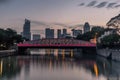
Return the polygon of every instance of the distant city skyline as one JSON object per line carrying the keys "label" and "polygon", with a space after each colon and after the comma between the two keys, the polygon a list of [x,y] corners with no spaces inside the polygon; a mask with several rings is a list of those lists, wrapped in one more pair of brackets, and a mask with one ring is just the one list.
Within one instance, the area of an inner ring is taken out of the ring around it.
{"label": "distant city skyline", "polygon": [[[7,0],[3,1],[4,0],[0,1],[0,28],[5,28],[9,27],[14,29],[18,31],[16,32],[21,32],[24,23],[24,19],[26,18],[30,20],[31,20],[31,30],[41,30],[41,33],[46,27],[59,28],[66,27],[66,25],[78,25],[86,23],[84,22],[89,22],[90,25],[100,25],[105,26],[106,24],[110,19],[111,18],[119,14],[120,13],[119,8],[120,10],[120,0]],[[48,25],[48,23],[50,24],[52,25]],[[56,25],[53,25],[54,24]]]}

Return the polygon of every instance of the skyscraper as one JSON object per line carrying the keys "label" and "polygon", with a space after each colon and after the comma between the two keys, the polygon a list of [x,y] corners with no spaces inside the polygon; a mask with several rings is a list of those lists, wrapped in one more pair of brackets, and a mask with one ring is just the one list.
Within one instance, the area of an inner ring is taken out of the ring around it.
{"label": "skyscraper", "polygon": [[57,32],[57,38],[61,38],[62,33],[61,35],[61,29],[58,29]]}
{"label": "skyscraper", "polygon": [[80,34],[82,34],[82,30],[78,30],[72,29],[72,33],[73,37],[76,37]]}
{"label": "skyscraper", "polygon": [[26,19],[25,18],[25,22],[23,28],[23,37],[27,38],[27,39],[31,40],[31,36],[30,27],[30,21]]}
{"label": "skyscraper", "polygon": [[67,29],[63,29],[63,35],[66,35],[67,33]]}
{"label": "skyscraper", "polygon": [[54,38],[54,29],[51,29],[51,34],[50,32],[51,36],[50,34],[51,37],[49,38]]}
{"label": "skyscraper", "polygon": [[40,34],[33,34],[33,40],[37,40],[40,39]]}
{"label": "skyscraper", "polygon": [[45,31],[45,37],[48,38],[54,38],[54,29],[46,28]]}
{"label": "skyscraper", "polygon": [[45,38],[49,38],[50,34],[50,28],[46,28],[45,31]]}
{"label": "skyscraper", "polygon": [[90,26],[88,22],[87,21],[84,25],[84,30],[83,28],[84,32],[85,33],[90,31]]}

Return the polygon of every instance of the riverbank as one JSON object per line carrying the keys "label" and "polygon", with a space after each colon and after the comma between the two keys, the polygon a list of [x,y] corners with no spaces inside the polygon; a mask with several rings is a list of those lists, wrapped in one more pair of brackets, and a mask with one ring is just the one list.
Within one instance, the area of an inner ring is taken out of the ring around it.
{"label": "riverbank", "polygon": [[16,50],[14,49],[10,49],[12,50],[0,50],[0,57],[2,57],[14,55],[16,54]]}

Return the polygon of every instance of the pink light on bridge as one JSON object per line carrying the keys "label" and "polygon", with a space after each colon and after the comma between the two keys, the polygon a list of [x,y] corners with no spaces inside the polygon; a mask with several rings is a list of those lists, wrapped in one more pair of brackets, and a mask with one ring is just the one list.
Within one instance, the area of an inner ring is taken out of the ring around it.
{"label": "pink light on bridge", "polygon": [[23,43],[17,44],[18,47],[96,47],[96,44],[85,41],[70,39],[43,39],[45,40],[41,39],[43,40],[34,41],[30,41]]}

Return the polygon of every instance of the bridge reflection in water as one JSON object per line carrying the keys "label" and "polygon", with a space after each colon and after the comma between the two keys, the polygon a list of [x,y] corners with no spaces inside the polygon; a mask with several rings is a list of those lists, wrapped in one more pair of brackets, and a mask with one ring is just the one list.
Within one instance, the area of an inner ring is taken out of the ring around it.
{"label": "bridge reflection in water", "polygon": [[29,54],[34,55],[41,55],[52,56],[56,57],[57,60],[58,57],[62,57],[64,59],[66,57],[70,57],[73,58],[76,54],[76,56],[79,55],[79,56],[82,55],[82,49],[76,49],[78,48],[74,49],[53,49],[55,48],[51,49],[53,48],[49,49],[42,49],[36,48],[38,49],[29,49]]}
{"label": "bridge reflection in water", "polygon": [[[57,80],[79,80],[108,80],[108,78],[115,78],[112,80],[119,80],[120,70],[119,71],[120,66],[120,62],[111,61],[104,59],[106,58],[100,57],[84,55],[79,51],[81,50],[73,49],[63,49],[65,50],[59,49],[61,50],[57,49],[30,49],[31,53],[36,54],[43,54],[39,56],[38,55],[28,56],[15,56],[0,58],[0,80]],[[81,53],[79,59],[70,58],[73,56],[78,53]],[[62,55],[63,53],[65,54],[69,54],[70,56],[70,57],[68,57]],[[74,54],[72,55],[71,54],[72,52]],[[50,54],[54,54],[54,58],[53,55]],[[45,56],[42,56],[43,55]],[[62,57],[64,58],[61,58]]]}

